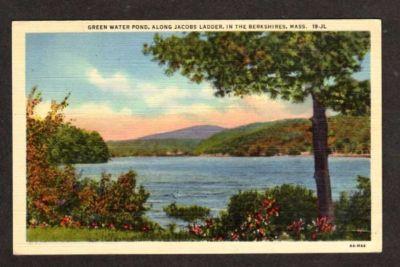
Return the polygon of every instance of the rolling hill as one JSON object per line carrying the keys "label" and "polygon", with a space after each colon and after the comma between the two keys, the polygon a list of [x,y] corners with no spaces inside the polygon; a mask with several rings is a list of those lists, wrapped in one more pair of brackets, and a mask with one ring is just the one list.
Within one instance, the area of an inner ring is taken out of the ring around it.
{"label": "rolling hill", "polygon": [[198,126],[190,127],[168,132],[145,136],[138,139],[119,141],[108,141],[107,143],[110,152],[112,156],[157,156],[180,155],[192,155],[194,150],[201,141],[221,131],[225,130],[225,128],[211,125],[200,125]]}
{"label": "rolling hill", "polygon": [[209,125],[198,125],[200,126],[195,126],[181,129],[173,131],[162,133],[160,133],[139,138],[138,140],[150,140],[171,139],[205,139],[215,134],[224,130],[225,130],[225,128],[217,126]]}

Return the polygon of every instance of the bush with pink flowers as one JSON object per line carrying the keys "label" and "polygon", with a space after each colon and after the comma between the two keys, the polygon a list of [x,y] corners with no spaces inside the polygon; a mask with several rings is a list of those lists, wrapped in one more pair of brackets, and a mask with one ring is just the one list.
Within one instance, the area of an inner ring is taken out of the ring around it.
{"label": "bush with pink flowers", "polygon": [[335,226],[325,217],[318,217],[310,225],[305,225],[302,219],[294,221],[286,227],[286,231],[282,231],[275,225],[280,213],[279,207],[274,199],[266,198],[262,200],[261,204],[256,211],[248,212],[241,224],[228,230],[224,222],[224,216],[217,218],[211,218],[206,220],[201,224],[193,224],[189,225],[189,233],[202,240],[219,241],[271,241],[284,239],[286,235],[293,240],[324,240],[331,239],[335,230]]}

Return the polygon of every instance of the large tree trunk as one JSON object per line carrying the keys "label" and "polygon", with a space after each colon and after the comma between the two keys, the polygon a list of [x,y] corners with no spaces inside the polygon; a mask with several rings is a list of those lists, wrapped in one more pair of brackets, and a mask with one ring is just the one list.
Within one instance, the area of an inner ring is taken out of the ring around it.
{"label": "large tree trunk", "polygon": [[328,162],[328,156],[329,152],[328,147],[328,127],[326,115],[326,110],[313,95],[313,108],[312,127],[313,139],[314,161],[314,170],[315,168],[314,176],[317,186],[318,208],[319,216],[324,216],[328,217],[332,220],[334,220],[334,211],[331,193],[331,189]]}

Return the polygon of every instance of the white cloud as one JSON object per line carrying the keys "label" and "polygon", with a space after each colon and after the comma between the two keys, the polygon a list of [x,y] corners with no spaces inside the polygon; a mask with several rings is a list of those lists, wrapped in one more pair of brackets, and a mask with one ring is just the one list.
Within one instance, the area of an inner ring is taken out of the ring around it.
{"label": "white cloud", "polygon": [[[154,90],[149,90],[141,87],[141,94],[145,103],[150,107],[167,107],[179,105],[177,104],[186,98],[191,97],[188,91],[179,87],[174,86],[160,87],[153,86],[152,89]],[[150,85],[146,85],[147,88]]]}
{"label": "white cloud", "polygon": [[149,108],[164,108],[173,105],[177,105],[186,98],[190,98],[191,96],[189,90],[176,86],[169,86],[159,85],[155,83],[135,81],[133,78],[125,74],[118,72],[108,77],[103,76],[97,69],[93,68],[87,71],[87,80],[101,90],[107,92],[119,93],[130,96],[135,96],[136,100],[142,100]]}
{"label": "white cloud", "polygon": [[[108,77],[103,76],[97,69],[93,68],[87,72],[89,82],[104,91],[120,93],[129,98],[129,101],[141,101],[137,102],[143,110],[143,103],[148,112],[155,111],[159,114],[169,115],[174,114],[181,114],[187,116],[196,116],[196,114],[234,112],[250,112],[266,118],[274,117],[278,114],[287,114],[288,117],[294,116],[309,116],[310,110],[307,103],[296,105],[280,100],[271,100],[265,95],[260,95],[246,96],[242,98],[234,97],[217,98],[214,94],[215,91],[210,84],[206,84],[202,87],[197,89],[193,88],[185,88],[185,85],[170,85],[160,82],[148,82],[138,81],[127,75],[118,72]],[[131,109],[122,107],[117,111],[111,109],[111,107],[102,105],[100,106],[96,103],[97,108],[94,106],[87,106],[85,112],[91,113],[90,109],[96,110],[96,114],[111,114],[134,114]]]}
{"label": "white cloud", "polygon": [[133,93],[132,92],[133,87],[129,79],[126,75],[123,74],[118,72],[109,77],[105,77],[96,69],[90,69],[87,73],[87,75],[89,82],[104,91],[113,92],[117,92],[127,94]]}
{"label": "white cloud", "polygon": [[132,111],[128,108],[122,108],[119,110],[114,110],[108,103],[88,102],[84,104],[76,107],[68,107],[65,111],[66,116],[69,117],[73,118],[80,117],[95,117],[99,118],[103,117],[121,115],[128,115],[126,116],[132,115]]}

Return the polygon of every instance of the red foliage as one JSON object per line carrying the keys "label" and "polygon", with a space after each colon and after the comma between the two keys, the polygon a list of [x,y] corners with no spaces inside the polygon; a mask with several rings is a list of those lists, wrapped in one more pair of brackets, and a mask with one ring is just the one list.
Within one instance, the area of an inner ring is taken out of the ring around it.
{"label": "red foliage", "polygon": [[292,233],[292,234],[296,239],[300,239],[301,232],[304,230],[304,223],[301,218],[300,220],[295,221],[287,227],[288,231]]}
{"label": "red foliage", "polygon": [[26,117],[27,121],[27,186],[28,208],[28,220],[33,218],[41,222],[56,223],[62,219],[65,213],[75,196],[74,188],[76,181],[74,170],[69,167],[61,169],[51,165],[47,160],[47,140],[55,133],[57,129],[63,122],[64,117],[61,112],[67,105],[67,96],[61,103],[52,102],[50,110],[45,118],[39,118],[34,113],[34,109],[41,101],[40,95],[34,88],[29,96],[28,95]]}
{"label": "red foliage", "polygon": [[[27,220],[31,228],[46,225],[69,227],[75,227],[86,226],[90,228],[106,227],[131,230],[132,229],[142,229],[146,222],[142,216],[146,209],[144,205],[149,195],[142,187],[136,188],[136,173],[132,171],[120,175],[117,181],[111,181],[111,175],[103,174],[100,182],[78,180],[75,170],[71,165],[62,167],[51,164],[48,160],[48,140],[53,137],[57,130],[64,122],[63,110],[67,105],[68,95],[61,103],[52,102],[50,112],[43,118],[38,117],[34,112],[35,108],[42,100],[35,87],[28,97],[26,114],[27,126],[27,195],[28,213]],[[144,231],[151,230],[150,226],[146,225]]]}

